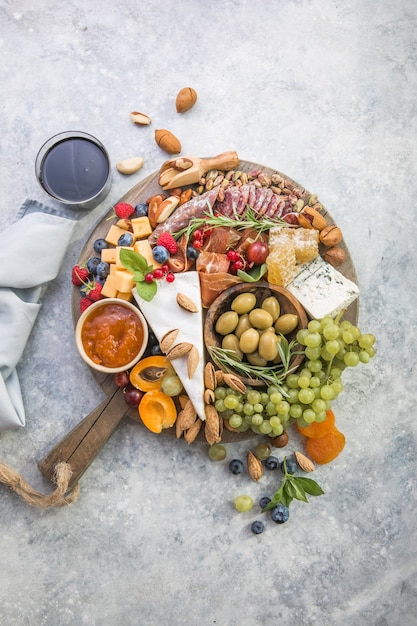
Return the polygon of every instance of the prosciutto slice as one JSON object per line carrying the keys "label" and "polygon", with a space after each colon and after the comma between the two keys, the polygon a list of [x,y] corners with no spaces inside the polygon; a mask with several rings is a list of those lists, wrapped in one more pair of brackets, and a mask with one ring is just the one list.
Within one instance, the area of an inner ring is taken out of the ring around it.
{"label": "prosciutto slice", "polygon": [[212,304],[219,294],[231,286],[243,282],[237,276],[222,272],[216,273],[199,272],[200,286],[202,306],[207,309]]}

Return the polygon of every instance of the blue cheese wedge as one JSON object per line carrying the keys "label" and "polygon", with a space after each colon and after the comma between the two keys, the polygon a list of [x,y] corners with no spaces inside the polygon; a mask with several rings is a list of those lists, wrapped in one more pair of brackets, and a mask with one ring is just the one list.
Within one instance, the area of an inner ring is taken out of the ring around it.
{"label": "blue cheese wedge", "polygon": [[[174,345],[184,342],[189,342],[197,348],[199,356],[197,367],[191,379],[188,374],[187,355],[173,360],[172,364],[179,378],[199,417],[205,421],[204,386],[204,353],[203,322],[200,287],[198,272],[192,271],[176,274],[174,283],[159,280],[157,292],[153,299],[149,302],[140,297],[135,288],[133,295],[139,307],[159,342],[169,330],[179,329]],[[193,312],[182,308],[176,300],[179,293],[187,296],[196,306],[197,310]]]}
{"label": "blue cheese wedge", "polygon": [[296,277],[286,287],[289,292],[297,298],[310,316],[315,319],[319,319],[328,315],[334,317],[343,309],[347,308],[359,295],[359,288],[355,283],[345,277],[331,265],[320,256],[309,263],[304,264]]}

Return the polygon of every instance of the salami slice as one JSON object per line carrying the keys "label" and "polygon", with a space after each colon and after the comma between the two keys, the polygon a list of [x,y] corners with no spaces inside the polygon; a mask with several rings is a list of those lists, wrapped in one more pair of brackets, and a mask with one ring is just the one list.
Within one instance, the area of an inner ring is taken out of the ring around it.
{"label": "salami slice", "polygon": [[258,214],[262,217],[265,213],[271,200],[273,195],[274,195],[273,191],[269,188],[266,188],[266,190],[263,201],[259,208]]}
{"label": "salami slice", "polygon": [[241,215],[245,213],[247,207],[250,189],[250,185],[248,184],[244,184],[239,188],[240,194],[239,200],[237,204],[236,210],[239,215]]}
{"label": "salami slice", "polygon": [[235,212],[240,199],[240,188],[236,187],[229,187],[225,189],[224,196],[224,200],[216,204],[216,212],[226,216],[231,216]]}
{"label": "salami slice", "polygon": [[169,218],[162,223],[158,225],[150,236],[148,240],[151,245],[156,244],[159,235],[164,232],[176,233],[186,227],[192,218],[202,218],[206,212],[213,207],[218,195],[219,187],[213,189],[193,198],[188,202],[182,205],[175,210]]}

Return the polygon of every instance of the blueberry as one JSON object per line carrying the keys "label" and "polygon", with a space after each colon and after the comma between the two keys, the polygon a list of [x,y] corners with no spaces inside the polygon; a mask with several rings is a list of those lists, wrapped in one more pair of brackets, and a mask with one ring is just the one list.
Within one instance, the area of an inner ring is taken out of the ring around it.
{"label": "blueberry", "polygon": [[188,259],[193,261],[196,260],[199,255],[199,251],[191,245],[188,245],[186,249],[186,255]]}
{"label": "blueberry", "polygon": [[265,461],[265,465],[266,469],[270,470],[274,470],[278,468],[279,466],[279,461],[277,457],[273,456],[269,456]]}
{"label": "blueberry", "polygon": [[[297,471],[298,467],[296,462],[295,461],[286,459],[285,464],[286,462],[286,469],[288,474],[293,474]],[[281,468],[283,472],[285,471],[284,464],[284,462],[281,463]]]}
{"label": "blueberry", "polygon": [[107,276],[101,276],[96,274],[94,278],[96,283],[102,284],[103,286],[106,280]]}
{"label": "blueberry", "polygon": [[125,233],[119,237],[118,241],[118,245],[121,246],[132,246],[133,242],[133,235],[129,232]]}
{"label": "blueberry", "polygon": [[232,473],[236,475],[242,473],[244,469],[244,466],[242,461],[238,459],[233,459],[229,464],[229,469]]}
{"label": "blueberry", "polygon": [[93,257],[89,258],[86,264],[87,269],[90,274],[95,274],[97,266],[101,263],[101,259],[98,257]]}
{"label": "blueberry", "polygon": [[143,203],[140,203],[136,205],[135,209],[135,213],[136,217],[143,217],[148,215],[148,207],[147,205]]}
{"label": "blueberry", "polygon": [[108,244],[105,239],[101,238],[100,238],[96,240],[95,239],[93,246],[95,252],[99,254],[100,254],[102,250],[108,248]]}
{"label": "blueberry", "polygon": [[265,496],[259,500],[259,505],[263,510],[271,501],[271,499],[269,497]]}
{"label": "blueberry", "polygon": [[253,522],[251,526],[251,529],[254,534],[260,534],[264,531],[265,527],[263,522],[258,520],[257,520]]}
{"label": "blueberry", "polygon": [[154,258],[156,262],[163,264],[167,261],[169,257],[169,253],[167,249],[163,246],[158,245],[153,248],[152,252],[153,258]]}
{"label": "blueberry", "polygon": [[106,278],[108,276],[110,269],[109,263],[101,261],[100,261],[96,267],[96,273],[98,277]]}
{"label": "blueberry", "polygon": [[282,504],[278,504],[278,505],[274,507],[271,511],[271,519],[275,522],[280,524],[283,523],[287,522],[289,518],[289,508]]}

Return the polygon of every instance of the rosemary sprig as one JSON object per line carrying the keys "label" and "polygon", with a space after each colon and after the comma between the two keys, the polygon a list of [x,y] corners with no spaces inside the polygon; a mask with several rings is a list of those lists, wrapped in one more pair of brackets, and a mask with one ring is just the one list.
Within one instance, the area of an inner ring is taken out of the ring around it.
{"label": "rosemary sprig", "polygon": [[238,230],[243,230],[247,228],[253,228],[260,234],[276,226],[280,226],[291,227],[291,225],[281,218],[277,218],[261,216],[261,219],[258,218],[252,208],[248,206],[241,216],[234,208],[232,215],[222,215],[214,213],[212,207],[204,213],[204,217],[200,218],[191,218],[187,226],[181,230],[173,234],[176,239],[186,234],[188,240],[195,230],[204,227],[212,228],[221,227],[226,227]]}
{"label": "rosemary sprig", "polygon": [[218,365],[230,373],[237,373],[246,378],[261,381],[267,385],[277,385],[284,396],[288,396],[288,393],[281,387],[285,380],[286,376],[298,367],[290,368],[290,363],[293,356],[301,352],[292,350],[297,342],[294,340],[290,342],[281,334],[281,342],[278,343],[278,348],[281,359],[281,363],[274,366],[265,367],[252,365],[252,364],[238,360],[233,350],[226,349],[215,346],[209,346],[208,350],[211,358]]}

